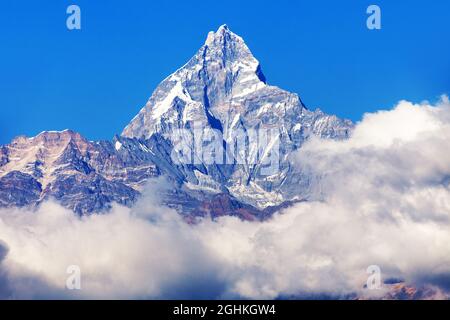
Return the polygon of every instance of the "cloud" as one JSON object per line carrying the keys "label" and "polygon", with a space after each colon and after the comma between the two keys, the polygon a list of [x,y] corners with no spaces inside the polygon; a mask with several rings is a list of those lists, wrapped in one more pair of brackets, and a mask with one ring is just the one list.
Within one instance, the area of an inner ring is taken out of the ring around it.
{"label": "cloud", "polygon": [[[415,286],[433,286],[444,292],[449,290],[450,254],[450,104],[445,96],[435,106],[425,103],[417,105],[402,100],[394,109],[365,115],[348,140],[340,141],[310,139],[295,156],[294,162],[300,170],[314,177],[316,191],[320,194],[320,200],[299,203],[278,213],[266,222],[242,221],[234,217],[223,217],[214,222],[207,219],[195,225],[186,224],[176,212],[160,205],[158,193],[169,186],[162,179],[152,181],[139,203],[131,209],[115,206],[109,214],[88,216],[80,218],[53,202],[47,202],[35,212],[18,209],[0,209],[0,295],[4,298],[236,298],[319,297],[377,296],[385,294],[385,290],[364,290],[368,275],[365,270],[372,264],[380,267],[383,279],[400,278]],[[67,268],[77,264],[81,270],[81,290],[66,290]]]}
{"label": "cloud", "polygon": [[[13,289],[15,297],[34,298],[42,298],[58,295],[65,298],[150,298],[169,297],[176,298],[183,294],[202,298],[201,288],[208,286],[210,293],[215,294],[214,285],[220,290],[221,284],[216,275],[217,267],[191,227],[183,221],[177,213],[167,209],[163,212],[146,197],[145,201],[147,208],[144,216],[141,212],[122,207],[115,207],[109,214],[95,215],[79,218],[71,212],[52,202],[47,202],[36,212],[24,212],[20,210],[8,210],[0,213],[0,235],[10,249],[2,264],[8,273],[9,287]],[[66,290],[67,268],[72,265],[79,266],[81,271],[81,290]],[[51,288],[50,294],[39,285],[23,286],[30,278]]]}

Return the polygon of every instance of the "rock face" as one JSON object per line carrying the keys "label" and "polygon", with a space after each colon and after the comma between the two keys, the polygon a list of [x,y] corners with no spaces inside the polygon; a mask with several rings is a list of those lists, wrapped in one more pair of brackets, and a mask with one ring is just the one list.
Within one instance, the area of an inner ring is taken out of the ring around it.
{"label": "rock face", "polygon": [[352,128],[352,123],[320,112],[308,110],[297,95],[268,84],[260,65],[242,39],[223,25],[215,32],[209,32],[205,43],[188,63],[160,83],[144,107],[123,131],[111,141],[90,142],[74,132],[68,130],[61,132],[44,132],[33,138],[18,137],[9,144],[0,148],[0,206],[34,206],[46,199],[53,198],[80,214],[103,211],[114,202],[129,206],[135,201],[148,179],[162,175],[166,176],[174,188],[164,196],[164,203],[188,216],[235,214],[246,219],[260,219],[270,214],[272,209],[294,201],[314,198],[310,191],[310,180],[307,175],[294,169],[290,163],[290,154],[299,148],[310,135],[333,139],[346,139]]}
{"label": "rock face", "polygon": [[149,178],[159,175],[158,169],[149,161],[144,152],[139,152],[139,145],[131,143],[119,153],[114,147],[112,142],[92,142],[88,141],[73,131],[68,130],[61,132],[44,132],[33,138],[18,137],[0,150],[4,160],[0,168],[0,203],[4,206],[21,206],[36,205],[46,199],[53,198],[65,206],[80,214],[103,210],[108,208],[113,201],[128,206],[133,202],[138,194],[137,188]]}

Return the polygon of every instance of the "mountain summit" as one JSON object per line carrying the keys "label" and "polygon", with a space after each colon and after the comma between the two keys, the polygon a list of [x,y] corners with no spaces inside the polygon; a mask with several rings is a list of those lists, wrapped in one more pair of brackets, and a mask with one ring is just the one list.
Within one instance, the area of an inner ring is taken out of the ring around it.
{"label": "mountain summit", "polygon": [[[263,217],[275,208],[294,201],[311,199],[317,196],[312,187],[313,179],[290,164],[290,155],[312,135],[330,139],[346,139],[352,127],[352,123],[324,113],[319,110],[309,111],[297,95],[268,84],[259,63],[241,37],[232,32],[226,25],[221,25],[216,32],[209,32],[205,42],[189,61],[159,84],[145,105],[119,136],[110,141],[91,142],[71,131],[59,132],[45,132],[33,138],[18,137],[11,144],[0,147],[0,206],[34,206],[51,197],[80,214],[103,211],[116,202],[126,205],[133,204],[149,179],[164,175],[173,187],[162,196],[165,204],[188,216],[199,215],[236,214],[246,219]],[[183,158],[180,154],[187,150],[191,161],[177,161]],[[197,140],[199,130],[203,140]],[[215,141],[215,148],[211,149],[211,141]],[[211,162],[211,154],[216,156]]]}
{"label": "mountain summit", "polygon": [[154,133],[169,129],[178,124],[178,118],[185,121],[198,120],[211,115],[225,122],[229,110],[234,104],[238,106],[242,104],[236,102],[241,101],[248,95],[266,87],[266,82],[259,63],[252,54],[242,38],[230,31],[226,25],[222,25],[215,33],[211,31],[208,35],[205,43],[187,63],[159,84],[147,103],[137,116],[124,130],[122,135],[127,137],[148,138]]}

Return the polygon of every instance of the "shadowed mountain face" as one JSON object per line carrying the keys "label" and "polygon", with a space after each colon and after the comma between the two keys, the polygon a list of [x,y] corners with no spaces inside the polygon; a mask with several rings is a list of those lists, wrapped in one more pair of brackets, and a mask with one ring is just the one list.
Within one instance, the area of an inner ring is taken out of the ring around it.
{"label": "shadowed mountain face", "polygon": [[[236,215],[246,219],[261,219],[269,215],[274,209],[292,202],[317,198],[311,186],[313,179],[291,166],[290,154],[296,150],[312,135],[330,139],[346,139],[352,127],[352,123],[320,112],[308,110],[297,95],[268,84],[260,65],[242,39],[223,25],[215,32],[209,32],[205,43],[188,63],[161,82],[143,108],[124,130],[121,136],[117,136],[111,141],[92,142],[69,130],[61,132],[44,132],[33,138],[19,137],[0,149],[0,206],[34,206],[51,197],[79,214],[105,211],[115,202],[128,206],[134,203],[148,180],[160,176],[166,176],[172,189],[162,195],[163,203],[189,217],[209,215]],[[213,161],[197,154],[210,152],[211,140],[224,151]],[[179,161],[180,142],[193,156],[189,161]],[[238,144],[241,136],[246,136],[243,146]],[[225,161],[232,149],[231,161]],[[197,138],[197,132],[201,133],[200,143]],[[256,132],[257,139],[249,139]],[[266,170],[269,163],[272,170]],[[261,133],[266,134],[262,140]]]}

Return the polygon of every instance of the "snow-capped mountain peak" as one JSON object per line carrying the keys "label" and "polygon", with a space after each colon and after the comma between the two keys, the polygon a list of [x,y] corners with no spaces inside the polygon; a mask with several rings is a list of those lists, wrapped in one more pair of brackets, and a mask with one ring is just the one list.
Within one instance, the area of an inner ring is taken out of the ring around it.
{"label": "snow-capped mountain peak", "polygon": [[[235,100],[241,100],[250,94],[266,86],[265,79],[258,62],[252,54],[242,38],[232,32],[226,25],[222,25],[216,32],[211,31],[208,35],[205,43],[187,63],[159,84],[149,100],[136,117],[124,130],[122,135],[129,137],[143,137],[148,138],[156,132],[163,132],[177,124],[179,119],[186,120],[207,121],[209,116],[213,115],[225,121],[223,113],[227,111]],[[199,115],[194,118],[188,116],[194,114]]]}
{"label": "snow-capped mountain peak", "polygon": [[224,24],[220,26],[216,32],[212,31],[208,32],[207,38],[204,45],[211,47],[215,45],[222,45],[225,41],[225,37],[229,37],[227,38],[232,39],[235,41],[239,41],[243,42],[243,39],[229,30],[228,25]]}
{"label": "snow-capped mountain peak", "polygon": [[[199,158],[196,164],[186,163],[182,166],[182,182],[189,188],[220,191],[224,188],[234,196],[243,201],[258,207],[277,205],[292,198],[291,183],[304,183],[294,179],[287,157],[291,151],[299,148],[308,135],[315,134],[329,138],[346,138],[351,123],[326,115],[319,110],[313,112],[306,109],[298,95],[267,84],[259,63],[241,37],[232,32],[226,25],[221,25],[217,31],[208,33],[205,43],[187,63],[160,83],[144,107],[124,130],[122,135],[129,138],[162,139],[167,142],[166,154],[171,154],[177,141],[173,134],[185,129],[185,138],[194,136],[193,128],[198,127],[204,130],[215,129],[221,137],[225,146],[236,144],[233,133],[243,129],[246,133],[256,128],[260,132],[276,132],[275,136],[261,145],[249,144],[247,150],[239,150],[243,158],[256,155],[261,156],[254,163],[245,158],[238,166],[223,166],[223,163],[208,163]],[[280,158],[279,170],[270,177],[261,173],[263,158],[278,153]],[[198,143],[191,140],[189,148],[194,151]]]}

